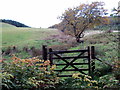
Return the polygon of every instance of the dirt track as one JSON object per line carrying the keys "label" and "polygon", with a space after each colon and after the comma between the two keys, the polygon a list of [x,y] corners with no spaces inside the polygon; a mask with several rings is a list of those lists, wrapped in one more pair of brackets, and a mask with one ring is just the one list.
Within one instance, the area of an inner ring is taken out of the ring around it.
{"label": "dirt track", "polygon": [[[94,30],[88,30],[90,31],[86,31],[85,34],[84,32],[85,36],[97,34],[106,32],[106,31]],[[116,30],[111,30],[111,32],[120,32],[120,31]]]}
{"label": "dirt track", "polygon": [[91,31],[87,31],[83,34],[85,34],[85,36],[97,34],[102,33],[105,31],[95,30],[89,30]]}

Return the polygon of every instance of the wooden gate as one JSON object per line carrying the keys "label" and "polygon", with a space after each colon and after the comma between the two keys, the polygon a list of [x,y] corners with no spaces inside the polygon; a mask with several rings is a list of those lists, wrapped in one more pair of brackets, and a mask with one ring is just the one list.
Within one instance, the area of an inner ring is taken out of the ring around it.
{"label": "wooden gate", "polygon": [[[59,67],[63,66],[60,70],[60,68],[54,71],[61,72],[67,71],[65,72],[77,71],[83,74],[93,75],[93,74],[95,67],[95,63],[94,61],[95,57],[94,50],[94,46],[88,46],[87,49],[79,50],[74,50],[60,51],[56,51],[52,50],[52,48],[47,49],[47,46],[44,45],[43,48],[43,59],[46,60],[50,60],[52,66],[54,64],[58,67],[61,66]],[[58,74],[59,77],[70,77],[73,75],[67,75],[69,74],[65,75],[62,75]],[[87,65],[87,68],[79,68],[79,66],[84,66],[82,65]],[[69,56],[65,56],[64,54],[66,54],[67,52],[67,55],[69,54],[71,55]],[[72,55],[70,54],[72,53],[78,53],[74,55]],[[83,59],[84,62],[83,63],[81,59]],[[55,63],[56,62],[60,62],[58,63]],[[62,63],[60,63],[61,62],[62,60]],[[85,58],[85,62],[84,60]]]}

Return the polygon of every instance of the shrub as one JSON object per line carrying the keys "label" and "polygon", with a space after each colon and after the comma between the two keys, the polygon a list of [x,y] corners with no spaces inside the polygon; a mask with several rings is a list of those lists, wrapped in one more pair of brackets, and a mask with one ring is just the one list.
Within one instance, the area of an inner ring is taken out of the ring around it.
{"label": "shrub", "polygon": [[74,75],[70,78],[64,79],[65,80],[60,80],[58,85],[57,88],[57,89],[61,89],[59,90],[63,89],[65,90],[68,89],[72,90],[76,89],[80,89],[93,88],[98,88],[97,83],[97,81],[91,79],[93,78],[90,76],[78,73],[75,74],[72,74]]}
{"label": "shrub", "polygon": [[102,68],[95,69],[94,73],[95,75],[95,76],[99,77],[107,74],[112,72],[112,67],[111,66],[107,66],[103,64],[102,66],[101,64]]}
{"label": "shrub", "polygon": [[8,63],[7,62],[3,62],[3,70],[2,77],[3,89],[30,89],[43,88],[41,89],[50,88],[54,88],[54,85],[58,82],[58,78],[55,72],[53,71],[55,67],[55,66],[56,65],[50,66],[50,62],[49,60],[45,61],[44,60],[40,60],[36,57],[35,57],[28,59],[21,59],[15,56],[13,56],[12,59],[12,61]]}
{"label": "shrub", "polygon": [[120,82],[120,61],[118,60],[117,60],[113,62],[115,63],[115,64],[113,68],[113,72],[116,79],[119,80],[119,84]]}
{"label": "shrub", "polygon": [[70,48],[71,46],[67,44],[63,45],[53,45],[48,48],[52,48],[54,50],[66,50]]}
{"label": "shrub", "polygon": [[119,86],[118,79],[117,81],[113,75],[105,75],[101,77],[100,77],[98,82],[99,88],[118,88]]}

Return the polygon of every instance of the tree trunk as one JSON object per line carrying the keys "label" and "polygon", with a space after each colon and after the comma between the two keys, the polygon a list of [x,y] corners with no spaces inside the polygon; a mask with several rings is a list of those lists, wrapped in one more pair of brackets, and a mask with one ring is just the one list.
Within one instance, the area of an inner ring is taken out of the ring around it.
{"label": "tree trunk", "polygon": [[79,43],[84,43],[84,40],[78,37],[76,37],[76,41]]}
{"label": "tree trunk", "polygon": [[76,38],[76,40],[79,44],[80,42],[80,38]]}

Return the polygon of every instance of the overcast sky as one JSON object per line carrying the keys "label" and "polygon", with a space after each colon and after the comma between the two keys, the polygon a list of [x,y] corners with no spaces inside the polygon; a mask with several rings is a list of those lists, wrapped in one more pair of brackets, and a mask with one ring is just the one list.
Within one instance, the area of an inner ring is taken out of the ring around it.
{"label": "overcast sky", "polygon": [[81,4],[79,3],[89,3],[95,1],[104,1],[105,3],[105,8],[109,9],[109,11],[114,7],[118,7],[118,3],[120,0],[0,0],[0,19],[9,19],[13,20],[18,21],[32,27],[36,27],[40,28],[38,27],[46,28],[55,24],[59,23],[60,21],[61,20],[57,19],[58,16],[62,16],[61,15],[67,8],[77,6]]}

